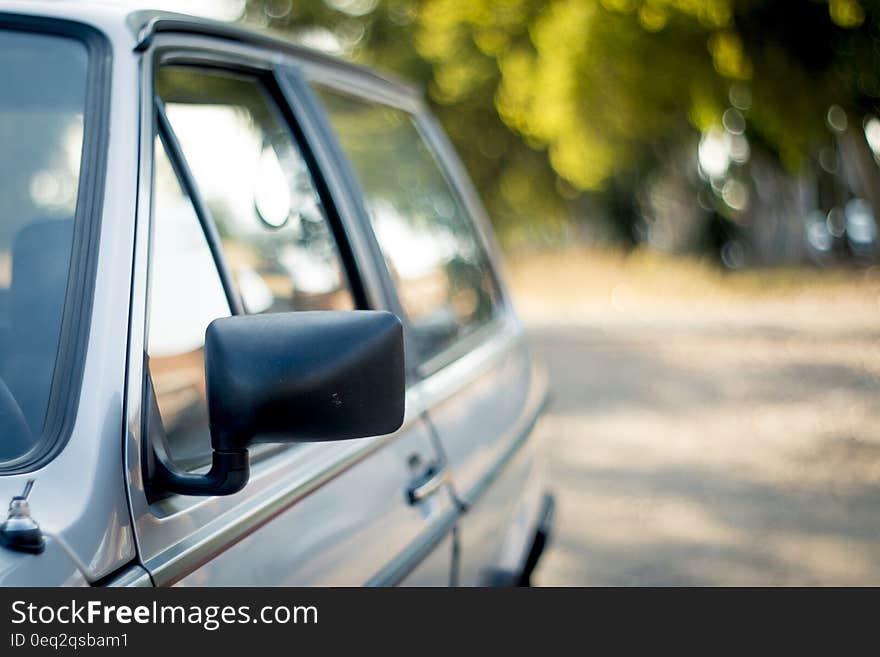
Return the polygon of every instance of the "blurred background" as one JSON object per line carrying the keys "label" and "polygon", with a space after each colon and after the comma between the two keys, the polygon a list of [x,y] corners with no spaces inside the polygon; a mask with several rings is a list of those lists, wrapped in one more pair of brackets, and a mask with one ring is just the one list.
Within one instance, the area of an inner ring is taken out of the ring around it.
{"label": "blurred background", "polygon": [[423,89],[479,188],[507,256],[507,274],[519,309],[552,376],[553,402],[541,430],[550,483],[559,493],[559,533],[536,578],[542,584],[880,584],[880,267],[880,2],[865,0],[203,0],[145,2],[128,2],[235,21],[404,77]]}

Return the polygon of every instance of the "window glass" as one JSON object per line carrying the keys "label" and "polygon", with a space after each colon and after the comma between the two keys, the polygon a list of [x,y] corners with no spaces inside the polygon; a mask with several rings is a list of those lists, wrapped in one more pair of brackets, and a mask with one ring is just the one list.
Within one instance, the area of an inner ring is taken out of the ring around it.
{"label": "window glass", "polygon": [[216,222],[226,256],[248,313],[297,310],[352,309],[354,305],[334,240],[308,168],[270,96],[257,79],[184,67],[160,68],[155,84],[196,182]]}
{"label": "window glass", "polygon": [[373,227],[408,319],[422,361],[436,355],[457,340],[492,319],[498,299],[498,290],[488,259],[469,216],[419,131],[413,116],[402,110],[348,96],[320,87],[315,89],[324,104],[342,147],[351,162],[363,191]]}
{"label": "window glass", "polygon": [[151,244],[148,344],[149,367],[170,455],[178,466],[193,468],[208,462],[210,455],[210,442],[204,369],[204,345],[207,326],[215,318],[230,315],[230,309],[211,251],[190,199],[183,192],[158,137],[155,148],[153,218]]}
{"label": "window glass", "polygon": [[71,256],[75,208],[77,204],[81,163],[88,57],[85,45],[74,39],[20,31],[0,30],[0,215],[0,463],[22,457],[36,445],[44,429],[57,354]]}

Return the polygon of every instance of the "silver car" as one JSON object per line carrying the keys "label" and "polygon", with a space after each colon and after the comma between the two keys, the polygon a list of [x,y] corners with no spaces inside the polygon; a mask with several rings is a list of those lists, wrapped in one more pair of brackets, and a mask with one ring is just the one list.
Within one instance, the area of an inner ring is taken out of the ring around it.
{"label": "silver car", "polygon": [[0,1],[0,450],[0,504],[10,506],[0,531],[0,585],[526,585],[548,537],[553,509],[530,438],[546,398],[545,378],[534,364],[498,270],[493,236],[471,183],[418,93],[386,77],[264,35],[180,15],[74,3]]}

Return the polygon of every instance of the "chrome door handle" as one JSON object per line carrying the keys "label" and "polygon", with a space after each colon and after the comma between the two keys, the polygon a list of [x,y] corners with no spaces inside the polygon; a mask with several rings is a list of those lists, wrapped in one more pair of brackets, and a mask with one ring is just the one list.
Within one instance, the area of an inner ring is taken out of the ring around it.
{"label": "chrome door handle", "polygon": [[427,467],[424,472],[407,490],[407,498],[410,505],[414,505],[436,493],[448,480],[448,470],[444,464],[434,462]]}

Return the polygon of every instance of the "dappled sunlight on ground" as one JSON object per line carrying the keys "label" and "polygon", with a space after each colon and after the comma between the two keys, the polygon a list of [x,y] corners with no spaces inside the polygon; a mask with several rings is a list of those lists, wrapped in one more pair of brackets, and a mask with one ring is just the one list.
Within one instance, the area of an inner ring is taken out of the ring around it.
{"label": "dappled sunlight on ground", "polygon": [[[880,584],[880,304],[872,280],[855,284],[772,292],[772,285],[754,295],[761,303],[746,304],[738,291],[696,295],[684,312],[645,303],[637,316],[621,312],[603,322],[601,312],[570,313],[555,323],[546,310],[550,294],[534,301],[545,309],[538,317],[530,314],[531,303],[521,303],[538,354],[550,368],[553,399],[538,438],[548,459],[548,478],[558,497],[557,535],[535,578],[541,584],[683,585],[724,584]],[[787,313],[792,297],[829,298],[836,309],[820,318]],[[740,307],[735,321],[726,322],[712,310],[728,301]]]}

